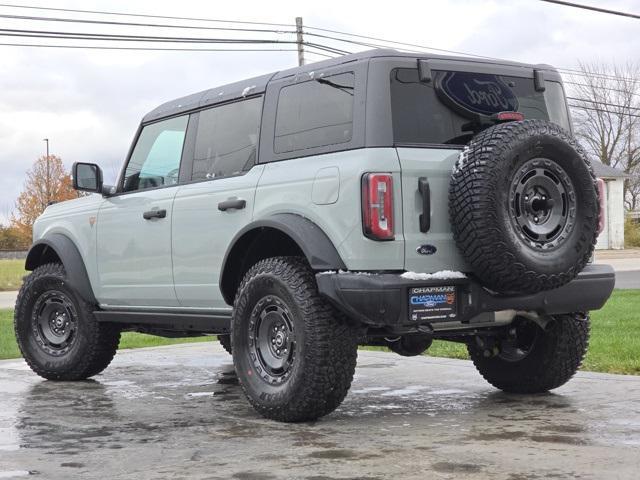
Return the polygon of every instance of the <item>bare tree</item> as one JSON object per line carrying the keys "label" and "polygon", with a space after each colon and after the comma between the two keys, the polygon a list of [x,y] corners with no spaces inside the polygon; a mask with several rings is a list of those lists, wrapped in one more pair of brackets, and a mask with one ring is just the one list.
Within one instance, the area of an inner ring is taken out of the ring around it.
{"label": "bare tree", "polygon": [[581,75],[573,75],[569,98],[578,137],[589,152],[604,164],[621,169],[630,176],[625,182],[625,206],[633,210],[640,202],[640,64],[629,64],[622,66],[593,63],[592,64],[580,63]]}

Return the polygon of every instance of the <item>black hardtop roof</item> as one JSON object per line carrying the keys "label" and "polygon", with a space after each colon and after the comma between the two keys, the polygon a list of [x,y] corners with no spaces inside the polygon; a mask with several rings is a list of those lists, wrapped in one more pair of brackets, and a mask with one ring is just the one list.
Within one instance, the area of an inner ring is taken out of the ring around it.
{"label": "black hardtop roof", "polygon": [[367,61],[373,58],[410,58],[431,59],[435,60],[484,64],[492,64],[529,70],[536,69],[550,71],[558,74],[554,67],[544,64],[529,64],[489,58],[442,55],[427,53],[406,53],[391,49],[375,49],[342,56],[259,76],[206,90],[179,98],[162,104],[144,116],[143,123],[174,115],[210,105],[240,98],[265,91],[269,81],[316,71],[337,66],[348,63]]}

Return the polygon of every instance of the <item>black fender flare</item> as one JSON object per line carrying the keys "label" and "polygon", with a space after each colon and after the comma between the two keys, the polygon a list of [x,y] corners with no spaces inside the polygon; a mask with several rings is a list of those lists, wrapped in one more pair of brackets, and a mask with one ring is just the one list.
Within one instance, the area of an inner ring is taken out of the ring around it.
{"label": "black fender flare", "polygon": [[[278,230],[291,238],[300,248],[313,270],[347,270],[345,265],[333,243],[321,228],[311,220],[300,215],[291,213],[278,213],[255,221],[246,225],[235,235],[228,247],[222,262],[220,279],[221,288],[228,272],[228,261],[238,242],[248,233],[267,228]],[[226,301],[233,300],[228,298],[222,291]]]}
{"label": "black fender flare", "polygon": [[59,233],[54,233],[35,242],[31,247],[27,255],[25,263],[25,269],[31,271],[40,265],[47,262],[45,259],[50,258],[48,250],[52,250],[62,263],[65,269],[69,286],[84,300],[93,304],[97,303],[87,272],[83,259],[75,243],[66,235]]}

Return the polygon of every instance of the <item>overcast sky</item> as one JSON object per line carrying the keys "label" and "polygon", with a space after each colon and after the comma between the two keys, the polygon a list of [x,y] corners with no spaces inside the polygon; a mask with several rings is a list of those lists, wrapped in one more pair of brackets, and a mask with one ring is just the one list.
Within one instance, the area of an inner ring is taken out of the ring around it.
{"label": "overcast sky", "polygon": [[[61,156],[67,167],[76,161],[96,162],[102,166],[108,179],[112,179],[123,162],[139,120],[147,112],[164,101],[225,83],[294,66],[297,60],[295,52],[148,52],[38,48],[0,46],[0,223],[6,217],[22,187],[25,172],[46,147],[42,138],[50,138],[51,153]],[[602,61],[623,63],[640,60],[640,21],[632,19],[559,6],[535,0],[484,1],[478,0],[449,0],[381,3],[338,0],[269,2],[263,1],[220,2],[188,0],[164,2],[146,0],[76,1],[23,0],[26,5],[263,22],[293,23],[295,16],[303,16],[304,24],[423,45],[533,63],[549,63],[559,67],[575,67],[579,61]],[[225,32],[79,25],[0,18],[0,28],[182,36],[231,36]],[[99,16],[0,7],[0,14],[106,19]],[[630,12],[640,13],[640,0],[578,1]],[[0,43],[52,43],[61,41],[2,37]],[[141,22],[145,19],[109,16],[109,20]],[[342,43],[343,48],[362,50],[366,48]],[[242,33],[244,37],[258,37],[256,33]],[[285,34],[269,38],[292,39]],[[309,60],[321,60],[316,56],[309,56]],[[175,20],[179,24],[195,23]],[[155,23],[171,22],[157,19]]]}

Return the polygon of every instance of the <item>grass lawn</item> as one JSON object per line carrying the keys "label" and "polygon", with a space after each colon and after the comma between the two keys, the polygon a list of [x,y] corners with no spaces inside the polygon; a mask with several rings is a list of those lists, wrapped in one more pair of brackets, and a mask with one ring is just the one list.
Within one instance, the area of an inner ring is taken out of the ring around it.
{"label": "grass lawn", "polygon": [[[583,365],[583,370],[640,375],[640,290],[616,290],[608,302],[602,310],[592,312],[591,337],[589,351]],[[123,334],[120,348],[133,348],[203,341],[211,341],[213,337],[204,337],[180,339],[168,339],[147,335],[127,332]],[[20,357],[19,352],[15,343],[13,331],[13,310],[0,310],[0,359]],[[435,341],[429,351],[430,356],[455,358],[468,359],[464,345],[449,342]]]}
{"label": "grass lawn", "polygon": [[[640,290],[616,290],[603,309],[591,313],[591,333],[589,349],[586,357],[583,363],[582,370],[613,373],[640,375]],[[434,341],[428,352],[428,356],[464,359],[469,359],[466,348],[463,344],[441,341]]]}
{"label": "grass lawn", "polygon": [[18,290],[22,283],[22,279],[27,273],[24,269],[24,259],[14,260],[0,259],[0,291],[5,291]]}

